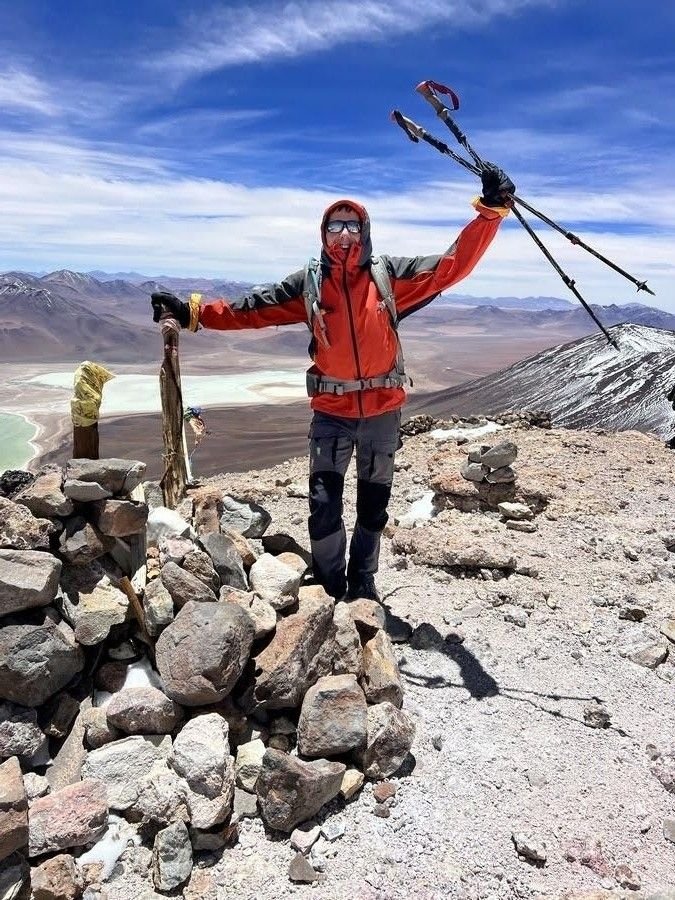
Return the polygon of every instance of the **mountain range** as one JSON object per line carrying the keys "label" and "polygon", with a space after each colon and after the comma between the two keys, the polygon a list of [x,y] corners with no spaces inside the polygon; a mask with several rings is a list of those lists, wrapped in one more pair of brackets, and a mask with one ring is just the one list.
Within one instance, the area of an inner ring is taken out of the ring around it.
{"label": "mountain range", "polygon": [[[149,295],[155,290],[168,290],[184,297],[197,290],[206,298],[239,296],[252,285],[241,282],[200,278],[146,277],[136,273],[79,273],[68,270],[60,270],[42,275],[13,271],[0,274],[0,359],[9,362],[79,361],[88,357],[98,357],[110,362],[136,362],[147,358],[148,341],[156,341],[156,332],[149,315]],[[576,338],[593,331],[595,326],[581,307],[555,297],[491,298],[446,294],[403,325],[405,329],[418,331],[430,345],[439,337],[439,324],[445,329],[471,329],[472,333],[516,339],[521,332],[539,330],[545,343],[549,330],[552,343],[558,343],[560,333],[569,338]],[[606,326],[627,322],[675,331],[675,315],[660,309],[634,303],[626,305],[597,306],[593,309]],[[275,342],[274,352],[282,356],[304,354],[307,333],[300,329]],[[223,349],[222,336],[205,334],[200,340],[200,351]]]}
{"label": "mountain range", "polygon": [[490,414],[525,408],[550,412],[553,425],[574,428],[601,428],[611,431],[639,430],[668,440],[675,432],[675,412],[665,396],[675,383],[675,331],[628,323],[610,327],[609,331],[619,349],[613,348],[601,333],[595,333],[560,346],[550,348],[493,374],[426,396],[415,410],[443,417],[451,415]]}

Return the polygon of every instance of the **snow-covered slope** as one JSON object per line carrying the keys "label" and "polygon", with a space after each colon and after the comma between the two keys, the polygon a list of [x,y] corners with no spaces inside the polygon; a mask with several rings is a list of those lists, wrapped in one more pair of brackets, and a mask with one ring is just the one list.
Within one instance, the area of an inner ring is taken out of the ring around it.
{"label": "snow-covered slope", "polygon": [[666,439],[675,432],[675,413],[665,396],[675,382],[675,332],[634,324],[622,324],[609,329],[620,348],[617,352],[600,332],[547,350],[494,374],[433,395],[426,405],[437,414],[496,413],[507,409],[530,408],[550,411],[554,424],[577,428],[601,427],[610,430],[636,430],[653,433]]}

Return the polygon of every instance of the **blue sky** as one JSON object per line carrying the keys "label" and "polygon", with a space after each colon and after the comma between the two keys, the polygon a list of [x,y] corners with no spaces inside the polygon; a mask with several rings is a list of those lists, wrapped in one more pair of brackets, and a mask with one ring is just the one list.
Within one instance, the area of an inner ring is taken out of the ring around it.
{"label": "blue sky", "polygon": [[[453,137],[413,89],[425,77],[451,84],[462,99],[459,122],[483,156],[502,164],[517,184],[519,193],[649,283],[659,296],[638,298],[675,311],[675,4],[611,0],[364,0],[236,3],[123,0],[110,4],[68,0],[0,1],[0,270],[97,269],[212,276],[257,281],[277,279],[301,266],[316,251],[321,210],[338,196],[354,196],[370,209],[376,251],[410,255],[442,251],[473,213],[467,202],[477,193],[477,180],[424,145],[414,146],[388,119],[395,106],[450,144]],[[477,270],[457,288],[462,293],[496,295],[569,294],[516,222],[507,223]],[[624,303],[637,299],[632,286],[547,229],[540,233],[590,301]]]}

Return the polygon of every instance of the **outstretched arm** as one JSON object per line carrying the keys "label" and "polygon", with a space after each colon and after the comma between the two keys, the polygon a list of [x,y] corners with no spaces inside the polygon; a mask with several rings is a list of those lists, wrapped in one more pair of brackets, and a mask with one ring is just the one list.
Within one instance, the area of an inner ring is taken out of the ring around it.
{"label": "outstretched arm", "polygon": [[202,303],[195,296],[187,303],[167,292],[153,293],[151,302],[154,310],[154,318],[157,322],[164,311],[177,320],[181,327],[196,331],[200,325],[205,328],[220,330],[235,330],[306,322],[306,314],[303,296],[304,274],[302,270],[289,276],[280,283],[258,287],[238,300],[228,301],[223,299]]}

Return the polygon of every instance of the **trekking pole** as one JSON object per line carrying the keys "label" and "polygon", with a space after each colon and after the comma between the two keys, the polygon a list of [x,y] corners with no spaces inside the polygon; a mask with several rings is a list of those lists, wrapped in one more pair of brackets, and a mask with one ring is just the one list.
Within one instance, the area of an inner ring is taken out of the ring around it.
{"label": "trekking pole", "polygon": [[[420,139],[428,143],[440,152],[450,156],[465,168],[480,177],[485,165],[475,152],[470,149],[471,154],[477,162],[473,164],[464,158],[455,153],[442,142],[432,136],[416,123],[404,116],[399,110],[394,110],[391,115],[392,120],[402,128],[413,142],[418,143]],[[521,225],[530,236],[562,279],[564,283],[580,302],[592,319],[615,349],[619,349],[614,339],[600,321],[592,309],[575,286],[575,281],[567,275],[523,216],[514,205],[512,209],[514,214]],[[515,199],[514,195],[509,195],[510,199]]]}
{"label": "trekking pole", "polygon": [[[441,93],[450,96],[453,111],[459,110],[459,99],[456,93],[450,88],[435,81],[428,80],[420,83],[416,89],[431,105],[438,115],[451,131],[457,140],[473,158],[478,166],[482,170],[484,164],[452,117],[451,111],[436,94]],[[514,194],[511,198],[535,216],[568,239],[572,244],[580,247],[589,253],[635,285],[638,292],[642,289],[654,297],[655,293],[647,285],[646,281],[641,281],[632,275],[587,244],[572,232],[566,229],[519,197]]]}

